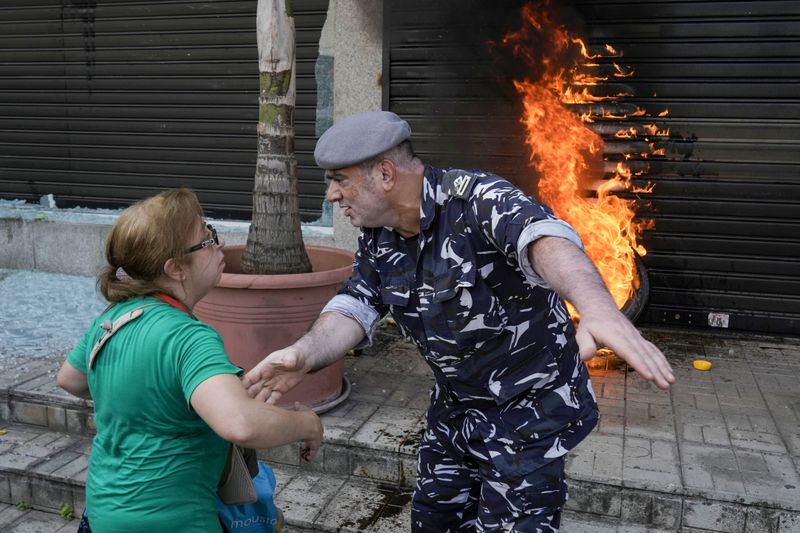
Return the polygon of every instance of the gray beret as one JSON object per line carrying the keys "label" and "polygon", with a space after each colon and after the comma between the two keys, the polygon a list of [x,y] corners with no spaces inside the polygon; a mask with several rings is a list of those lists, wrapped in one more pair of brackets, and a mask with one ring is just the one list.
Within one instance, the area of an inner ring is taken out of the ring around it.
{"label": "gray beret", "polygon": [[318,166],[326,170],[334,170],[356,165],[380,154],[396,146],[409,137],[411,133],[410,125],[393,112],[383,111],[375,111],[351,115],[336,122],[317,141],[314,156]]}

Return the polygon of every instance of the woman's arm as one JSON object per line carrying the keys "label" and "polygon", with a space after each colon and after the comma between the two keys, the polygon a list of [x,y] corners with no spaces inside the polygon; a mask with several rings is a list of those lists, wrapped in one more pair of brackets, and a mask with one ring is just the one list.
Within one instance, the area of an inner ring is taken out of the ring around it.
{"label": "woman's arm", "polygon": [[249,397],[239,379],[234,374],[218,374],[202,382],[193,392],[189,402],[201,418],[221,437],[238,445],[251,448],[271,448],[302,440],[309,451],[308,459],[312,459],[321,445],[323,428],[319,418],[312,410],[291,411],[271,405]]}
{"label": "woman's arm", "polygon": [[66,360],[57,374],[57,383],[61,388],[74,395],[84,399],[91,400],[92,398],[89,389],[86,374],[77,369]]}

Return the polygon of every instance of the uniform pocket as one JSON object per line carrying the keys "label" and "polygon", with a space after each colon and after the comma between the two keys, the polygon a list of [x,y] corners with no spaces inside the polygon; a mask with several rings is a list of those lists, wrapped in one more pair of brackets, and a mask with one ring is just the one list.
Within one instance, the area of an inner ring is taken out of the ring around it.
{"label": "uniform pocket", "polygon": [[391,278],[386,280],[381,288],[381,300],[386,305],[404,307],[408,305],[410,294],[410,281],[403,278]]}
{"label": "uniform pocket", "polygon": [[[452,299],[463,290],[469,291],[475,284],[476,275],[474,266],[465,271],[460,267],[456,267],[445,271],[437,273],[433,281],[433,290],[432,299],[434,303],[440,304],[448,301]],[[464,304],[468,305],[470,304],[464,301]]]}
{"label": "uniform pocket", "polygon": [[503,364],[492,375],[488,383],[489,390],[498,405],[502,404],[533,389],[540,389],[560,379],[558,365],[550,349],[546,347],[533,354],[526,351],[520,351],[515,354],[506,356]]}
{"label": "uniform pocket", "polygon": [[[505,414],[495,415],[488,416],[478,424],[477,430],[472,436],[471,443],[473,448],[485,447],[485,455],[490,460],[486,464],[494,471],[488,473],[488,478],[500,479],[512,485],[518,480],[527,479],[532,482],[532,474],[537,472],[541,475],[547,474],[548,470],[547,465],[553,462],[563,462],[563,455],[554,455],[553,450],[558,447],[559,436],[554,434],[541,438],[522,439],[508,430]],[[557,487],[560,477],[550,484]],[[541,482],[536,486],[543,486],[547,483]],[[482,442],[474,442],[477,437]],[[562,468],[553,471],[561,472]]]}
{"label": "uniform pocket", "polygon": [[484,490],[482,495],[485,499],[486,507],[501,515],[518,517],[531,514],[542,509],[554,509],[561,508],[567,500],[567,486],[565,480],[563,458],[559,458],[542,465],[536,469],[513,479],[502,479],[489,481],[488,485],[492,490]]}

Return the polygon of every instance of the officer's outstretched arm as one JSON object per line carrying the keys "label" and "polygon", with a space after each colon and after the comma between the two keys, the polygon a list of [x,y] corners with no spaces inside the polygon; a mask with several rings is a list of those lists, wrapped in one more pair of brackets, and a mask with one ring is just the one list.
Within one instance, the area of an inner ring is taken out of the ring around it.
{"label": "officer's outstretched arm", "polygon": [[577,337],[582,359],[586,360],[592,357],[600,346],[607,346],[623,359],[645,378],[655,383],[660,388],[665,389],[676,380],[671,368],[662,352],[654,345],[645,339],[633,325],[618,309],[591,260],[574,244],[566,239],[555,237],[542,237],[529,246],[528,255],[533,269],[548,285],[577,309],[581,316]]}
{"label": "officer's outstretched arm", "polygon": [[302,380],[307,373],[321,369],[333,363],[358,344],[365,337],[365,332],[356,320],[336,312],[325,312],[316,320],[311,329],[291,346],[271,353],[244,376],[243,384],[250,396],[273,404]]}

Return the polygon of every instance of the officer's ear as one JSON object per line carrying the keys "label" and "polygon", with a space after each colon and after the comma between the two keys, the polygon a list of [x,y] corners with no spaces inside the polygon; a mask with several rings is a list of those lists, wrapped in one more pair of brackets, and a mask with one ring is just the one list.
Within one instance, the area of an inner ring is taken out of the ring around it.
{"label": "officer's ear", "polygon": [[397,174],[397,168],[391,160],[387,159],[383,159],[377,164],[380,171],[380,182],[384,190],[388,191],[394,188],[396,184]]}

